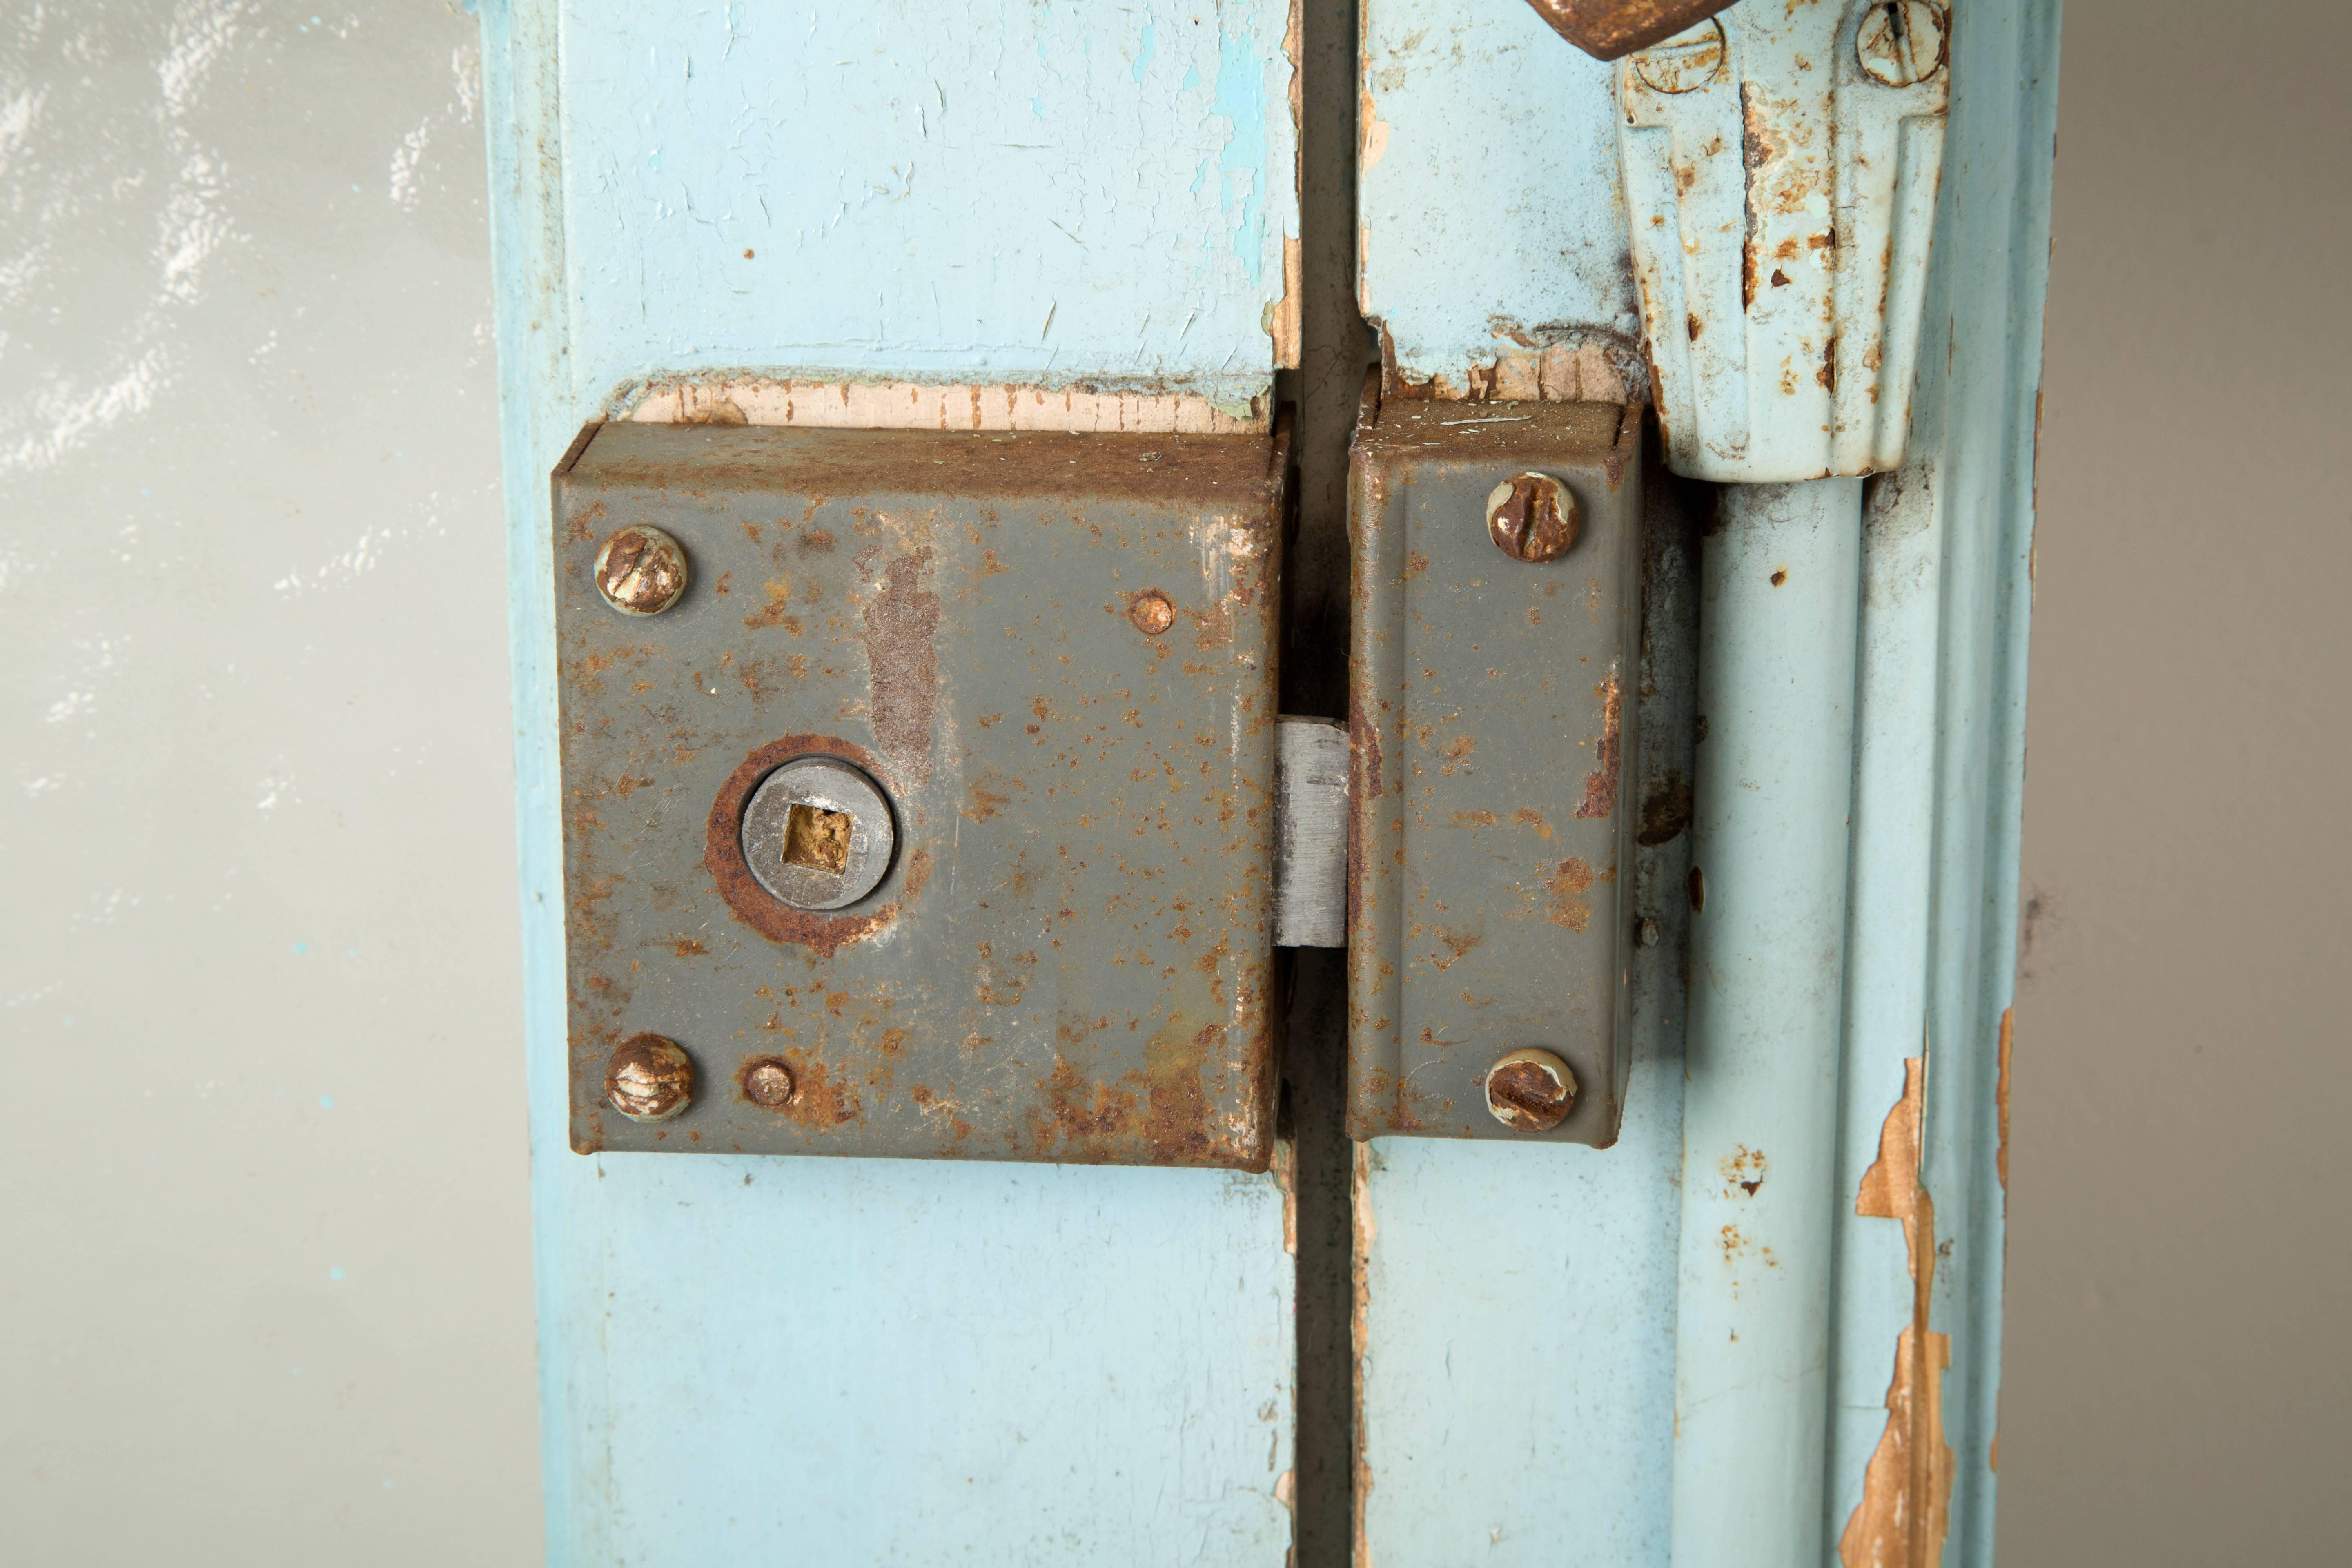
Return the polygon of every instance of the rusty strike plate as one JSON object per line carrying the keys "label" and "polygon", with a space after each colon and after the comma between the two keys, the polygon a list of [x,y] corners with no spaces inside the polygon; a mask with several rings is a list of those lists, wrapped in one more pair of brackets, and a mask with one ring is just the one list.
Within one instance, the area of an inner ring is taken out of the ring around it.
{"label": "rusty strike plate", "polygon": [[[1358,1140],[1394,1133],[1610,1144],[1617,1136],[1629,1067],[1634,801],[1639,741],[1643,538],[1641,408],[1596,404],[1390,400],[1365,405],[1351,458],[1351,571],[1349,1132]],[[1489,533],[1488,499],[1528,473],[1562,481],[1580,513],[1574,542],[1554,560],[1515,559]],[[1489,1109],[1486,1076],[1508,1052],[1554,1052],[1572,1070],[1578,1093],[1563,1121],[1542,1131]]]}
{"label": "rusty strike plate", "polygon": [[[1267,1168],[1274,1135],[1276,1032],[1271,942],[1276,623],[1288,437],[893,432],[613,423],[591,428],[552,477],[573,1148],[947,1157]],[[851,763],[887,795],[897,830],[888,869],[869,895],[838,910],[793,909],[750,875],[739,835],[748,798],[783,763],[811,755]],[[625,616],[603,601],[591,574],[602,542],[628,524],[661,529],[684,546],[690,582],[674,608]],[[615,1050],[645,1034],[675,1041],[693,1063],[692,1100],[674,1119],[643,1123],[617,1113],[604,1082]]]}

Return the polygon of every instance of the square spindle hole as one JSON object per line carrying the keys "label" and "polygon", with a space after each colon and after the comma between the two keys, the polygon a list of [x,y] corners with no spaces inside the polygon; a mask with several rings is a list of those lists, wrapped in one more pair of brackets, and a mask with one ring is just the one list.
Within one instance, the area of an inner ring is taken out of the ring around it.
{"label": "square spindle hole", "polygon": [[784,842],[783,858],[785,864],[840,875],[846,871],[850,847],[851,818],[848,815],[805,804],[795,804],[790,807]]}

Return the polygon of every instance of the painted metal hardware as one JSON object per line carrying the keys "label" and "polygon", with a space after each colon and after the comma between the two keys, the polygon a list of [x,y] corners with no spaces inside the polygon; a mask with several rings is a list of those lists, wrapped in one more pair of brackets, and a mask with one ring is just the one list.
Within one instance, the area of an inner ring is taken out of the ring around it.
{"label": "painted metal hardware", "polygon": [[1633,252],[1667,462],[1678,474],[1724,482],[1779,482],[1892,470],[1906,451],[1950,89],[1948,8],[1933,0],[1792,0],[1787,5],[1740,5],[1619,64],[1620,153]]}
{"label": "painted metal hardware", "polygon": [[1609,62],[1679,33],[1728,7],[1735,0],[1528,0],[1535,11],[1563,37],[1596,58]]}
{"label": "painted metal hardware", "polygon": [[[1394,398],[1367,403],[1354,440],[1350,499],[1352,572],[1349,1133],[1360,1140],[1389,1133],[1547,1139],[1604,1145],[1614,1140],[1627,1083],[1633,900],[1643,556],[1640,406],[1539,402],[1465,404]],[[1539,490],[1528,476],[1562,487],[1585,525],[1551,558],[1495,550],[1497,502]],[[1556,1116],[1492,1110],[1496,1058],[1534,1047],[1562,1059]]]}
{"label": "painted metal hardware", "polygon": [[[1274,1128],[1275,627],[1289,437],[875,431],[622,423],[589,426],[553,476],[553,572],[562,714],[565,900],[574,1148],[875,1154],[1266,1168]],[[692,565],[692,582],[657,618],[612,615],[595,563],[615,528],[663,533]]]}

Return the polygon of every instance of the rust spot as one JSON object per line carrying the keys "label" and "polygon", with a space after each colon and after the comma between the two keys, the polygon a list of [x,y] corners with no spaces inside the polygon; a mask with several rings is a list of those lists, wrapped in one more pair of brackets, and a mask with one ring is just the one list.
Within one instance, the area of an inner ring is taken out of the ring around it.
{"label": "rust spot", "polygon": [[1914,1288],[1912,1321],[1899,1332],[1887,1398],[1888,1422],[1865,1470],[1864,1491],[1839,1542],[1843,1568],[1906,1568],[1941,1561],[1955,1458],[1945,1438],[1940,1403],[1942,1373],[1950,1366],[1950,1337],[1929,1327],[1937,1251],[1933,1200],[1919,1178],[1921,1118],[1924,1097],[1924,1057],[1906,1059],[1904,1091],[1883,1122],[1878,1156],[1861,1181],[1854,1211],[1861,1216],[1897,1219],[1903,1226]]}
{"label": "rust spot", "polygon": [[1602,732],[1595,746],[1595,767],[1587,775],[1585,797],[1574,814],[1580,819],[1605,819],[1613,814],[1618,790],[1620,764],[1622,683],[1614,675],[1594,689],[1602,704]]}
{"label": "rust spot", "polygon": [[1769,579],[1771,585],[1777,587],[1784,584],[1787,580],[1789,574],[1783,569],[1772,573]]}
{"label": "rust spot", "polygon": [[1551,839],[1554,836],[1553,829],[1538,809],[1523,805],[1515,811],[1515,819],[1520,826],[1532,828],[1542,839]]}
{"label": "rust spot", "polygon": [[1580,897],[1595,883],[1596,876],[1591,865],[1582,858],[1573,857],[1561,862],[1546,885],[1553,902],[1549,918],[1553,922],[1580,934],[1588,929],[1592,914],[1591,906]]}
{"label": "rust spot", "polygon": [[892,561],[887,568],[884,588],[864,610],[865,641],[869,667],[870,719],[879,749],[917,785],[928,782],[930,772],[931,723],[938,693],[938,666],[934,640],[941,613],[939,595],[921,587],[921,577],[932,561],[933,552],[927,546]]}
{"label": "rust spot", "polygon": [[1693,865],[1686,877],[1686,890],[1691,910],[1695,913],[1703,912],[1705,900],[1705,884],[1701,868]]}
{"label": "rust spot", "polygon": [[1659,779],[1642,803],[1635,841],[1643,847],[1655,847],[1671,842],[1687,829],[1694,816],[1695,805],[1691,783],[1679,770],[1669,770]]}
{"label": "rust spot", "polygon": [[1741,1144],[1737,1146],[1735,1153],[1720,1163],[1720,1170],[1726,1184],[1726,1195],[1735,1186],[1750,1197],[1754,1196],[1763,1184],[1767,1165],[1766,1158],[1763,1152]]}
{"label": "rust spot", "polygon": [[822,554],[831,552],[837,542],[833,534],[822,529],[811,529],[797,537],[794,549],[802,555]]}
{"label": "rust spot", "polygon": [[[896,917],[899,906],[895,902],[866,915],[835,915],[796,910],[775,898],[758,883],[743,856],[740,839],[743,811],[752,792],[766,775],[793,758],[816,754],[838,756],[863,769],[890,790],[890,774],[871,753],[849,742],[828,736],[793,733],[752,751],[722,784],[708,818],[704,864],[735,916],[773,941],[804,946],[823,958],[882,929]],[[923,852],[918,851],[909,863],[908,897],[914,894],[913,871]]]}
{"label": "rust spot", "polygon": [[1483,941],[1483,932],[1456,932],[1439,928],[1433,933],[1452,955],[1448,958],[1433,961],[1433,967],[1441,971],[1448,968]]}
{"label": "rust spot", "polygon": [[774,1109],[794,1122],[821,1131],[858,1120],[863,1107],[855,1085],[836,1077],[804,1047],[787,1049],[780,1058],[792,1084],[788,1100]]}
{"label": "rust spot", "polygon": [[674,953],[680,958],[708,954],[708,949],[700,941],[681,937],[674,942]]}

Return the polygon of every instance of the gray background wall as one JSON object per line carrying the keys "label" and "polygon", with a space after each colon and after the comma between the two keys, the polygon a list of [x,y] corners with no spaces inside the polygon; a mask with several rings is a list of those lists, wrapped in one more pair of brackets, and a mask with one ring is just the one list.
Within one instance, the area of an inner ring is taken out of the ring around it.
{"label": "gray background wall", "polygon": [[500,505],[476,19],[442,5],[76,4],[0,6],[0,1046],[13,1112],[0,1143],[0,1558],[13,1564],[520,1564],[536,1559],[540,1531]]}
{"label": "gray background wall", "polygon": [[[538,1500],[499,515],[475,21],[444,4],[337,9],[185,0],[33,9],[0,19],[0,1046],[17,1112],[0,1148],[0,1503],[13,1563],[519,1563],[538,1553]],[[2025,876],[2034,898],[2016,1023],[2000,1547],[2009,1566],[2310,1559],[2347,1538],[2352,1279],[2328,1159],[2351,1084],[2344,910],[2352,837],[2328,806],[2352,747],[2346,414],[2347,96],[2336,74],[2352,24],[2332,6],[2074,0],[2069,8],[2047,372]]]}
{"label": "gray background wall", "polygon": [[2023,874],[2032,906],[2014,1044],[2000,1539],[2008,1566],[2341,1561],[2352,1548],[2352,1267],[2336,1155],[2352,1087],[2352,966],[2346,963],[2352,826],[2337,805],[2352,755],[2351,397],[2352,308],[2342,282],[2352,221],[2352,103],[2338,66],[2352,44],[2352,12],[2319,0],[2221,5],[2179,0],[2067,0],[2042,435]]}

